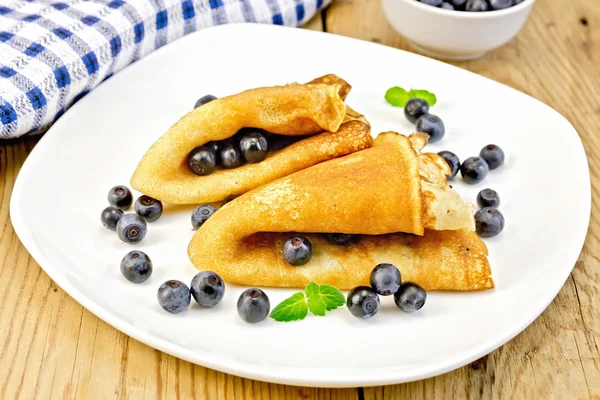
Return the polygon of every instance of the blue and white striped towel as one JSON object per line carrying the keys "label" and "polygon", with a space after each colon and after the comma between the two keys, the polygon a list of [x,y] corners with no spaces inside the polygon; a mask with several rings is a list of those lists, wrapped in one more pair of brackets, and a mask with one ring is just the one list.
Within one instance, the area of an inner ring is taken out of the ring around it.
{"label": "blue and white striped towel", "polygon": [[250,22],[297,26],[307,21],[332,0],[70,0],[57,1],[41,0],[0,0],[0,138],[11,138],[42,130],[50,125],[71,105],[111,75],[158,48],[191,32],[214,25],[237,22]]}

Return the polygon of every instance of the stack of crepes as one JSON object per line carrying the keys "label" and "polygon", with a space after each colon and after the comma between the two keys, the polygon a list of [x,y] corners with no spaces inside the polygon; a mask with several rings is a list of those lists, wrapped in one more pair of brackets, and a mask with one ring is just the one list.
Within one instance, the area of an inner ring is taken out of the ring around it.
{"label": "stack of crepes", "polygon": [[[371,270],[379,263],[392,263],[400,269],[404,281],[413,281],[427,290],[480,290],[494,287],[485,245],[474,232],[473,205],[465,202],[448,184],[449,166],[438,154],[421,152],[429,137],[421,132],[406,136],[393,132],[380,133],[373,142],[366,119],[343,104],[351,86],[332,74],[308,83],[255,89],[209,103],[183,117],[149,150],[133,176],[132,186],[145,194],[167,202],[196,204],[221,200],[231,195],[241,195],[223,206],[198,229],[188,247],[189,258],[198,269],[216,271],[226,282],[260,287],[303,287],[311,281],[347,289],[368,284]],[[186,168],[185,157],[195,147],[210,141],[230,137],[243,127],[252,127],[286,135],[305,135],[305,139],[271,154],[262,162],[216,173],[207,177],[194,175]],[[312,242],[312,259],[305,266],[292,266],[283,257],[283,243],[294,234],[302,234]],[[359,239],[345,245],[335,245],[325,237],[325,233],[359,234]]]}

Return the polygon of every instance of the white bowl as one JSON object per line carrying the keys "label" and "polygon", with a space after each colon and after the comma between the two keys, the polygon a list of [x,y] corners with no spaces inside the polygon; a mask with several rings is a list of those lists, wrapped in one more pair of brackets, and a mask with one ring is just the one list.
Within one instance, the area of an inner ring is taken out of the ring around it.
{"label": "white bowl", "polygon": [[530,12],[535,0],[525,0],[519,4],[504,10],[481,12],[463,12],[438,8],[424,4],[416,0],[381,0],[387,19],[397,32],[408,39],[414,48],[425,55],[448,59],[473,59],[481,56],[487,52],[503,45],[509,41],[517,34],[524,24]]}

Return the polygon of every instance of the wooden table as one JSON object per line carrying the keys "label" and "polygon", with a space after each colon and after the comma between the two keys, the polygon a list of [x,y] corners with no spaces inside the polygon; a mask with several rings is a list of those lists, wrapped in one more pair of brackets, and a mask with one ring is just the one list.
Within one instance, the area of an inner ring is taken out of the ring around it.
{"label": "wooden table", "polygon": [[[600,227],[597,197],[593,202],[591,225],[584,249],[570,277],[557,297],[540,318],[514,340],[475,363],[439,377],[412,383],[385,387],[346,389],[312,389],[264,383],[231,376],[185,362],[141,344],[109,326],[84,309],[53,283],[32,259],[16,237],[9,218],[9,202],[15,178],[26,157],[37,142],[37,137],[0,143],[0,399],[29,398],[150,398],[295,399],[497,398],[600,398]],[[594,195],[600,190],[600,139],[600,7],[595,0],[538,0],[531,17],[518,37],[507,45],[478,60],[454,64],[509,85],[541,100],[559,111],[574,124],[585,145],[591,170]],[[379,0],[338,0],[327,10],[307,24],[306,28],[327,31],[406,49],[406,41],[396,34],[385,20]],[[547,169],[569,167],[558,160]],[[536,132],[543,141],[545,132]]]}

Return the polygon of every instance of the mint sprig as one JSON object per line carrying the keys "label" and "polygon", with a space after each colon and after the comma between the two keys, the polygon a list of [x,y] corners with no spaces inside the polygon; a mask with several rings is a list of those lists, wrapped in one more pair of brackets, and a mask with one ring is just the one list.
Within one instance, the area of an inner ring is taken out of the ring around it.
{"label": "mint sprig", "polygon": [[408,91],[403,88],[398,86],[394,86],[386,91],[385,96],[386,101],[393,106],[398,107],[404,107],[408,101],[412,98],[420,98],[426,101],[430,106],[434,106],[437,102],[437,98],[435,94],[423,89],[411,89]]}
{"label": "mint sprig", "polygon": [[319,285],[314,282],[310,282],[306,287],[305,292],[298,292],[280,303],[274,308],[270,314],[271,318],[277,321],[286,322],[305,319],[309,311],[316,316],[323,316],[329,311],[333,310],[341,306],[345,303],[345,297],[338,289],[330,285]]}

